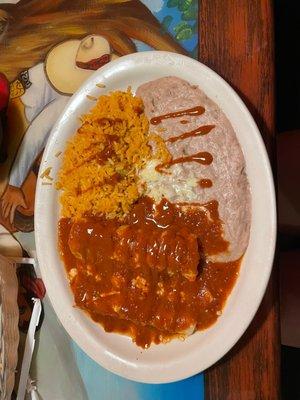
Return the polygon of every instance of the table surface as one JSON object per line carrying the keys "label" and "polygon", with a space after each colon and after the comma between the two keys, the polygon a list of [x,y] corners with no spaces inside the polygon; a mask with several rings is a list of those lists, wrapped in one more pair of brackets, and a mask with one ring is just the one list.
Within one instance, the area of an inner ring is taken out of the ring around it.
{"label": "table surface", "polygon": [[[275,134],[274,65],[273,9],[271,0],[221,0],[201,0],[199,10],[199,60],[210,67],[226,79],[236,90],[249,108],[259,127],[272,162],[275,156],[274,147]],[[277,271],[275,266],[264,299],[254,319],[246,332],[234,348],[220,361],[205,372],[205,384],[206,400],[275,400],[280,398],[280,345],[278,295],[278,280]]]}

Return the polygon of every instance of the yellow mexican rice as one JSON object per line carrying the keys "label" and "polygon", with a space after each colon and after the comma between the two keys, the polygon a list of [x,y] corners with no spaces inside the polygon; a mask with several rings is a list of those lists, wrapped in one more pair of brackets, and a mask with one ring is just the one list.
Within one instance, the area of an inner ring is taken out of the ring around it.
{"label": "yellow mexican rice", "polygon": [[[104,215],[109,218],[121,217],[129,211],[131,205],[138,199],[143,189],[139,186],[138,172],[150,158],[157,158],[165,160],[169,158],[169,154],[162,140],[159,136],[148,134],[149,123],[144,113],[143,101],[131,93],[130,88],[126,92],[117,91],[100,97],[92,110],[81,118],[82,124],[72,139],[68,142],[64,155],[56,187],[62,190],[60,198],[62,209],[62,216],[77,218],[88,215]],[[154,146],[156,154],[152,154],[152,148],[149,144],[150,140]]]}

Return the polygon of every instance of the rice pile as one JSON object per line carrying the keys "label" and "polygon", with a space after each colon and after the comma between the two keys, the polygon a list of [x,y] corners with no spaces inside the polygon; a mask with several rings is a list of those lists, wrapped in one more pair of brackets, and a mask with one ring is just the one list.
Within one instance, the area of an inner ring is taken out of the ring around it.
{"label": "rice pile", "polygon": [[90,112],[82,117],[82,124],[74,136],[68,143],[64,154],[62,166],[60,170],[56,187],[62,190],[60,198],[62,209],[62,216],[72,218],[78,218],[89,215],[95,216],[104,215],[109,218],[122,217],[129,211],[130,207],[140,196],[144,190],[139,181],[138,173],[145,165],[148,160],[155,158],[164,161],[168,160],[170,156],[160,136],[149,134],[149,123],[144,113],[144,108],[142,100],[134,96],[128,88],[127,92],[116,91],[100,97],[95,106]]}

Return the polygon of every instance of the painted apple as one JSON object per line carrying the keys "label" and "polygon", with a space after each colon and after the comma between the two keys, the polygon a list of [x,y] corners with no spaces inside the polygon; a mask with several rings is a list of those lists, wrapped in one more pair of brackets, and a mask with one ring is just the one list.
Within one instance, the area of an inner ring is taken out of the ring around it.
{"label": "painted apple", "polygon": [[1,111],[6,108],[8,102],[9,96],[9,84],[4,74],[0,73],[0,111]]}

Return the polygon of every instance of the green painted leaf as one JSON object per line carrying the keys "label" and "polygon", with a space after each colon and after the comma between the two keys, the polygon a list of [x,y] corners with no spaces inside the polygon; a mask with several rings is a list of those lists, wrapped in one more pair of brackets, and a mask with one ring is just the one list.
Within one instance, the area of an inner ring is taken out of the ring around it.
{"label": "green painted leaf", "polygon": [[191,5],[193,0],[179,0],[178,3],[178,7],[179,11],[183,12],[189,9]]}
{"label": "green painted leaf", "polygon": [[179,41],[181,41],[189,39],[193,36],[193,33],[191,27],[184,29],[177,33],[176,35],[176,39]]}
{"label": "green painted leaf", "polygon": [[170,15],[166,16],[165,16],[162,22],[162,25],[165,31],[167,31],[173,19],[174,18]]}
{"label": "green painted leaf", "polygon": [[183,21],[179,22],[174,28],[175,33],[177,33],[178,34],[181,30],[188,29],[190,26],[187,22]]}
{"label": "green painted leaf", "polygon": [[167,5],[168,8],[170,8],[178,6],[178,1],[180,0],[168,0]]}
{"label": "green painted leaf", "polygon": [[191,6],[191,7],[182,13],[182,20],[187,21],[189,21],[197,19],[197,11],[196,7]]}

